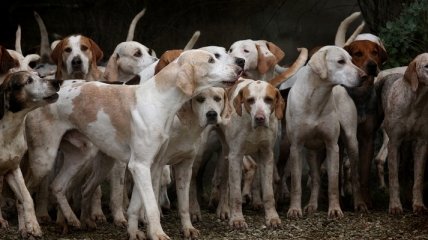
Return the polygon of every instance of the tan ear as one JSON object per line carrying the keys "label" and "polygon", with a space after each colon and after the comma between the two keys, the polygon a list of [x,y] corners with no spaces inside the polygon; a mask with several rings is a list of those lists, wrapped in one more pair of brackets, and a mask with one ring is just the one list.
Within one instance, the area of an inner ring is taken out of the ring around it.
{"label": "tan ear", "polygon": [[409,83],[413,92],[416,92],[418,88],[419,80],[417,73],[416,65],[416,61],[414,59],[408,66],[404,74],[404,80]]}
{"label": "tan ear", "polygon": [[5,47],[1,46],[0,47],[0,73],[2,74],[8,72],[9,69],[16,67],[19,65],[19,62],[11,56]]}
{"label": "tan ear", "polygon": [[179,110],[177,113],[177,116],[182,124],[185,125],[190,125],[193,118],[193,116],[191,100],[190,100],[183,104],[183,105]]}
{"label": "tan ear", "polygon": [[233,105],[237,114],[240,116],[242,116],[242,109],[243,97],[243,93],[242,89],[241,89],[238,94],[234,99],[233,101]]}
{"label": "tan ear", "polygon": [[315,73],[322,79],[326,79],[327,77],[327,73],[326,56],[326,52],[328,52],[324,50],[322,51],[318,51],[315,53],[314,54],[309,61],[308,64]]}
{"label": "tan ear", "polygon": [[256,44],[256,46],[258,54],[258,60],[257,67],[258,71],[262,74],[264,74],[274,67],[275,66],[277,62],[276,57],[272,54],[267,53],[260,48],[262,48],[260,45]]}
{"label": "tan ear", "polygon": [[52,50],[51,57],[52,60],[57,66],[55,77],[57,79],[62,79],[62,56],[63,48],[65,41],[64,39],[57,43],[54,49]]}
{"label": "tan ear", "polygon": [[118,61],[119,57],[117,53],[113,53],[108,62],[104,72],[103,76],[107,82],[113,82],[118,80],[118,70],[119,72],[118,66],[117,59]]}
{"label": "tan ear", "polygon": [[166,66],[170,63],[174,61],[183,51],[181,50],[166,50],[168,51],[164,52],[160,58],[158,63],[155,68],[155,74],[156,74]]}
{"label": "tan ear", "polygon": [[231,109],[229,100],[226,90],[222,90],[224,91],[223,101],[224,99],[224,105],[223,109],[221,113],[221,117],[222,119],[229,118],[232,110]]}
{"label": "tan ear", "polygon": [[284,51],[278,47],[278,46],[271,42],[268,42],[266,43],[268,48],[276,58],[276,64],[283,59],[285,55]]}
{"label": "tan ear", "polygon": [[93,58],[93,64],[97,65],[95,64],[103,58],[103,52],[100,48],[92,39],[88,38],[91,45],[92,46],[90,46]]}
{"label": "tan ear", "polygon": [[284,117],[285,106],[285,102],[281,95],[280,91],[276,88],[275,89],[276,93],[275,100],[275,115],[279,121],[280,120]]}
{"label": "tan ear", "polygon": [[194,92],[196,86],[194,76],[194,70],[193,66],[188,63],[184,63],[180,68],[178,75],[176,84],[182,91],[186,96],[192,96]]}
{"label": "tan ear", "polygon": [[380,61],[380,64],[384,63],[387,60],[388,56],[386,51],[383,47],[378,45],[378,53]]}

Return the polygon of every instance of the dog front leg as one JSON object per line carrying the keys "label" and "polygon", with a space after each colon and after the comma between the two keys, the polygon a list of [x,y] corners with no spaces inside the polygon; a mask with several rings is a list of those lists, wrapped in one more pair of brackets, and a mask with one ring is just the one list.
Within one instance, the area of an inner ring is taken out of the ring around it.
{"label": "dog front leg", "polygon": [[375,158],[375,162],[377,170],[377,173],[379,181],[379,188],[381,189],[385,189],[386,187],[384,173],[384,167],[388,153],[388,152],[387,148],[389,139],[388,136],[383,128],[382,129],[383,137],[383,141],[382,146]]}
{"label": "dog front leg", "polygon": [[228,156],[229,162],[229,178],[228,176],[229,182],[229,197],[230,217],[229,224],[232,228],[239,229],[248,228],[246,223],[242,211],[241,183],[242,173],[242,168],[243,154],[236,152],[232,152],[232,148]]}
{"label": "dog front leg", "polygon": [[297,218],[302,217],[301,199],[302,191],[301,185],[302,169],[302,157],[303,146],[299,146],[295,143],[292,143],[290,149],[290,163],[291,175],[290,202],[290,206],[286,216],[289,218]]}
{"label": "dog front leg", "polygon": [[334,143],[326,144],[327,162],[328,184],[328,193],[329,201],[328,218],[339,218],[343,217],[343,213],[340,207],[339,198],[339,148],[336,140]]}
{"label": "dog front leg", "polygon": [[176,179],[176,188],[177,192],[178,208],[183,229],[184,237],[187,239],[195,239],[199,237],[199,231],[193,227],[190,217],[189,208],[189,188],[192,175],[192,169],[193,159],[187,159],[173,166],[175,179]]}
{"label": "dog front leg", "polygon": [[0,176],[0,228],[8,228],[8,221],[3,218],[1,210],[2,203],[4,199],[3,198],[1,193],[2,193],[3,186],[3,182],[4,178],[3,176]]}
{"label": "dog front leg", "polygon": [[398,175],[399,153],[398,151],[402,141],[398,141],[392,137],[388,144],[388,160],[389,182],[389,213],[394,214],[400,214],[403,212],[401,203],[400,199],[400,195]]}
{"label": "dog front leg", "polygon": [[312,214],[316,212],[318,207],[318,203],[320,187],[320,172],[321,162],[316,153],[314,150],[308,150],[307,155],[307,161],[308,161],[311,180],[311,191],[309,203],[305,206],[304,210],[309,214]]}
{"label": "dog front leg", "polygon": [[413,197],[412,202],[413,212],[419,214],[428,211],[423,202],[423,196],[424,174],[426,162],[427,143],[423,140],[418,140],[415,147],[414,156],[414,178],[413,193]]}
{"label": "dog front leg", "polygon": [[261,150],[258,165],[260,166],[259,170],[261,177],[262,196],[264,205],[265,213],[266,226],[274,228],[279,227],[281,221],[275,207],[275,201],[273,188],[274,162],[274,156],[272,150],[268,148],[269,149]]}
{"label": "dog front leg", "polygon": [[41,229],[36,219],[33,201],[29,192],[25,184],[21,171],[19,167],[9,172],[6,176],[6,180],[11,188],[15,194],[19,202],[17,208],[18,206],[18,211],[19,215],[23,216],[24,223],[26,227],[22,229],[21,234],[23,237],[27,237],[29,235],[36,237],[41,237],[42,233]]}

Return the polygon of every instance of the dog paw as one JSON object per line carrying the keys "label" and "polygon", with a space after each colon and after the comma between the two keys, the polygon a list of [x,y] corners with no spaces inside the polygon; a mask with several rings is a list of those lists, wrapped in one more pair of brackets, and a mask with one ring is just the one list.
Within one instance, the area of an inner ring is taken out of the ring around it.
{"label": "dog paw", "polygon": [[200,235],[199,230],[198,230],[193,227],[189,227],[187,228],[183,228],[183,234],[186,239],[197,239],[199,236]]}
{"label": "dog paw", "polygon": [[318,207],[317,204],[307,204],[309,205],[305,206],[304,211],[305,213],[310,214],[314,214],[317,210]]}
{"label": "dog paw", "polygon": [[262,210],[264,207],[263,203],[259,202],[261,203],[257,202],[253,202],[252,204],[252,208],[257,211]]}
{"label": "dog paw", "polygon": [[279,217],[276,217],[268,219],[266,221],[266,226],[269,227],[273,228],[277,228],[281,225],[281,221]]}
{"label": "dog paw", "polygon": [[40,215],[42,216],[37,216],[38,220],[39,223],[42,224],[46,224],[51,222],[52,220],[50,216],[48,215]]}
{"label": "dog paw", "polygon": [[96,229],[97,227],[96,222],[91,219],[85,219],[81,221],[81,225],[83,229]]}
{"label": "dog paw", "polygon": [[29,238],[37,238],[42,236],[42,232],[38,222],[33,222],[29,221],[31,222],[26,222],[25,227],[25,228],[20,231],[22,238],[28,239]]}
{"label": "dog paw", "polygon": [[291,206],[287,213],[287,217],[289,218],[296,219],[302,217],[302,209],[300,208],[291,208]]}
{"label": "dog paw", "polygon": [[230,212],[230,211],[229,207],[225,204],[222,204],[218,205],[216,213],[218,218],[222,219],[220,220],[225,220],[229,218]]}
{"label": "dog paw", "polygon": [[356,202],[354,205],[354,210],[357,212],[364,213],[368,213],[368,209],[367,206],[364,201],[358,201],[360,202]]}
{"label": "dog paw", "polygon": [[191,213],[191,219],[192,223],[196,222],[200,222],[202,219],[201,213],[199,212],[195,213],[197,212],[193,213]]}
{"label": "dog paw", "polygon": [[423,205],[425,204],[420,204],[414,203],[412,207],[413,207],[413,212],[416,214],[423,214],[427,212],[427,208]]}
{"label": "dog paw", "polygon": [[333,208],[329,208],[328,213],[328,218],[331,219],[338,219],[343,217],[344,215],[341,209],[339,208],[341,207],[331,207]]}
{"label": "dog paw", "polygon": [[234,219],[230,219],[229,224],[231,228],[236,229],[246,229],[248,227],[247,223],[246,223],[244,218],[232,218]]}
{"label": "dog paw", "polygon": [[93,214],[91,215],[91,219],[92,219],[96,222],[103,223],[107,222],[107,220],[104,214],[102,213],[96,213],[98,214]]}
{"label": "dog paw", "polygon": [[163,233],[153,234],[155,235],[150,238],[150,239],[155,240],[170,240],[169,235],[168,237],[165,233],[161,232]]}
{"label": "dog paw", "polygon": [[402,214],[403,212],[402,206],[401,203],[390,203],[389,209],[389,213],[393,215],[395,215]]}
{"label": "dog paw", "polygon": [[127,220],[124,218],[120,218],[122,219],[114,219],[114,224],[119,227],[124,228],[128,227],[127,226]]}
{"label": "dog paw", "polygon": [[143,231],[138,230],[134,233],[136,234],[130,234],[129,239],[130,240],[145,240],[146,238],[146,236]]}
{"label": "dog paw", "polygon": [[8,222],[7,220],[0,218],[0,228],[5,229],[7,229],[9,227]]}
{"label": "dog paw", "polygon": [[80,228],[81,226],[81,225],[80,221],[76,218],[73,218],[71,219],[67,222],[69,226],[72,226],[76,228]]}

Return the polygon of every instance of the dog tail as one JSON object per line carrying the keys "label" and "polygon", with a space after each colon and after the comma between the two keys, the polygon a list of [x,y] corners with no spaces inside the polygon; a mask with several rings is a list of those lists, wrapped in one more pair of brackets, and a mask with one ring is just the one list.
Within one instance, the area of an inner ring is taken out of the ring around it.
{"label": "dog tail", "polygon": [[350,24],[358,18],[361,14],[361,12],[355,12],[349,16],[342,21],[339,26],[336,33],[335,40],[335,45],[341,47],[345,46],[346,40],[346,33],[348,28]]}
{"label": "dog tail", "polygon": [[193,35],[189,41],[184,48],[184,51],[192,49],[199,38],[200,34],[200,31],[195,31]]}
{"label": "dog tail", "polygon": [[144,16],[146,9],[145,7],[144,9],[137,14],[133,19],[130,24],[127,36],[126,41],[132,41],[134,37],[134,33],[135,31],[136,25],[142,16]]}
{"label": "dog tail", "polygon": [[23,55],[21,45],[21,28],[19,24],[16,32],[15,48],[16,51],[22,55]]}
{"label": "dog tail", "polygon": [[358,34],[359,35],[361,33],[365,25],[365,21],[362,21],[362,22],[356,29],[350,37],[349,37],[344,46],[348,45],[352,42],[354,41]]}
{"label": "dog tail", "polygon": [[296,73],[300,68],[304,66],[308,58],[308,50],[305,48],[297,48],[300,53],[298,57],[294,63],[286,70],[269,81],[267,81],[273,85],[273,86],[277,87],[280,85]]}
{"label": "dog tail", "polygon": [[40,51],[41,61],[42,63],[51,62],[50,60],[50,56],[52,51],[49,44],[48,33],[45,25],[44,22],[38,13],[34,11],[34,16],[36,20],[39,27],[40,35],[41,39],[40,46]]}

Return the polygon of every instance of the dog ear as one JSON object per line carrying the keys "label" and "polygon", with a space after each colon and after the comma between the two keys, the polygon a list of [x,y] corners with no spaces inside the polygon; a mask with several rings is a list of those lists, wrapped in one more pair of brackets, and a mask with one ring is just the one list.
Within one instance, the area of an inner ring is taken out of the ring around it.
{"label": "dog ear", "polygon": [[118,80],[118,64],[117,62],[119,58],[119,56],[117,53],[113,53],[108,62],[104,72],[103,76],[107,82],[113,82]]}
{"label": "dog ear", "polygon": [[416,92],[418,88],[419,80],[416,67],[416,62],[414,59],[408,66],[404,74],[404,80],[409,83],[413,92]]}
{"label": "dog ear", "polygon": [[264,74],[274,67],[276,65],[277,61],[276,57],[266,48],[267,49],[262,49],[265,47],[258,45],[260,44],[256,44],[256,46],[258,54],[258,58],[257,67],[258,71],[262,74]]}
{"label": "dog ear", "polygon": [[275,89],[276,93],[275,100],[275,115],[279,121],[280,120],[283,119],[284,115],[285,107],[285,102],[281,95],[280,91],[276,88]]}
{"label": "dog ear", "polygon": [[378,57],[379,55],[380,64],[384,63],[387,60],[388,56],[386,51],[383,47],[378,45]]}
{"label": "dog ear", "polygon": [[6,101],[6,92],[4,88],[4,84],[2,85],[0,85],[0,121],[4,116],[5,112],[7,111],[6,106],[7,106]]}
{"label": "dog ear", "polygon": [[182,91],[185,95],[189,96],[189,97],[193,95],[196,86],[195,81],[194,70],[193,66],[188,63],[184,63],[180,68],[178,75],[176,84]]}
{"label": "dog ear", "polygon": [[55,76],[56,79],[62,79],[62,55],[64,43],[65,43],[64,39],[57,43],[52,51],[51,56],[52,61],[57,65]]}
{"label": "dog ear", "polygon": [[234,99],[233,101],[233,105],[237,114],[240,116],[242,116],[242,111],[243,95],[243,89],[241,89],[238,94]]}
{"label": "dog ear", "polygon": [[231,108],[227,92],[226,90],[223,90],[224,94],[223,99],[224,105],[223,109],[221,113],[221,118],[222,120],[230,117],[231,111],[232,111]]}
{"label": "dog ear", "polygon": [[16,67],[19,65],[19,62],[11,56],[5,47],[1,46],[0,47],[0,73],[2,74],[8,72],[9,69]]}
{"label": "dog ear", "polygon": [[96,67],[96,63],[102,59],[103,57],[103,52],[99,46],[91,39],[89,37],[89,41],[91,45],[92,46],[90,46],[93,58],[92,64],[93,63]]}
{"label": "dog ear", "polygon": [[276,58],[276,64],[284,58],[285,54],[283,50],[273,43],[271,42],[267,42],[267,47],[272,53]]}
{"label": "dog ear", "polygon": [[168,50],[164,52],[160,58],[158,63],[155,68],[155,74],[156,74],[162,69],[170,63],[174,61],[183,51],[181,50]]}
{"label": "dog ear", "polygon": [[322,51],[318,51],[315,53],[314,54],[309,61],[308,64],[315,73],[322,79],[326,79],[327,77],[326,55],[326,53],[328,52],[324,50]]}
{"label": "dog ear", "polygon": [[178,110],[177,115],[177,116],[182,124],[187,126],[191,124],[193,118],[192,109],[192,104],[190,99],[189,101],[188,101],[182,105],[182,107]]}

